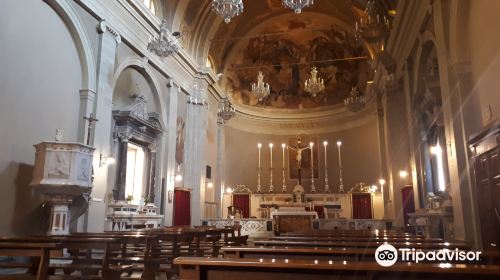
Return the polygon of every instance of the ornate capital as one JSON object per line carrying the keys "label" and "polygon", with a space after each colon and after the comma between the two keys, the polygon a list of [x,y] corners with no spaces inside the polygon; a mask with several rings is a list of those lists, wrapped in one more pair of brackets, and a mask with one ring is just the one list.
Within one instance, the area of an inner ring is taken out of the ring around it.
{"label": "ornate capital", "polygon": [[116,130],[113,132],[113,136],[115,140],[116,139],[120,142],[128,142],[131,137],[132,139],[132,133],[128,130],[124,130],[118,131],[120,130]]}
{"label": "ornate capital", "polygon": [[105,20],[101,20],[98,25],[97,28],[98,33],[101,34],[108,32],[114,36],[117,44],[120,44],[121,42],[121,35],[115,30],[108,25]]}

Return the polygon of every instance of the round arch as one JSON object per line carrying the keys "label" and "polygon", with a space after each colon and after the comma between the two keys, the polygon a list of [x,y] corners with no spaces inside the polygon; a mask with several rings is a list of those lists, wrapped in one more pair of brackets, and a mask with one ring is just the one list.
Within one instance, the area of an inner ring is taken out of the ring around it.
{"label": "round arch", "polygon": [[113,90],[115,88],[118,80],[123,71],[128,68],[132,68],[136,70],[143,75],[150,85],[156,102],[158,103],[160,110],[160,121],[163,127],[165,127],[166,119],[166,113],[167,115],[166,107],[161,97],[161,85],[148,64],[146,64],[144,60],[139,58],[129,58],[121,62],[116,69],[113,77],[112,86]]}
{"label": "round arch", "polygon": [[89,90],[96,93],[97,89],[96,65],[92,45],[83,25],[75,9],[68,1],[60,0],[43,0],[51,7],[52,7],[61,18],[69,29],[70,33],[74,40],[78,53],[82,70],[82,90]]}

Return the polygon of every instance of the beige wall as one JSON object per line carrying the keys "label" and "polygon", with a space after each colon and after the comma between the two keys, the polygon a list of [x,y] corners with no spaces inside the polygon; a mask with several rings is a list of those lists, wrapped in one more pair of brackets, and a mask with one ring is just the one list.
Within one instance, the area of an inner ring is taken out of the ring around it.
{"label": "beige wall", "polygon": [[472,0],[470,4],[468,17],[470,21],[468,25],[468,32],[470,35],[467,41],[470,51],[470,57],[473,87],[473,93],[479,96],[479,104],[482,112],[476,112],[476,114],[482,114],[483,124],[491,123],[491,120],[500,118],[500,89],[499,85],[500,61],[500,36],[496,36],[500,22],[500,1],[490,0]]}
{"label": "beige wall", "polygon": [[77,141],[79,101],[79,92],[82,82],[79,56],[71,35],[61,18],[43,1],[33,0],[24,1],[1,1],[0,6],[0,57],[1,64],[0,71],[0,210],[2,214],[0,221],[0,235],[29,233],[45,231],[44,225],[48,220],[48,215],[44,215],[41,206],[42,202],[37,195],[33,195],[29,184],[31,179],[35,153],[32,145],[42,141],[53,140],[57,128],[64,129],[64,141]]}
{"label": "beige wall", "polygon": [[[339,183],[338,154],[335,142],[340,139],[343,143],[342,148],[342,156],[344,171],[344,188],[348,191],[355,183],[362,182],[372,184],[376,183],[380,177],[379,143],[376,122],[373,120],[364,125],[352,129],[324,134],[311,134],[310,136],[318,137],[321,143],[325,140],[329,143],[327,150],[329,184],[331,191],[337,191]],[[280,192],[282,184],[282,175],[281,143],[288,143],[289,138],[295,138],[296,134],[286,136],[280,135],[258,134],[246,132],[228,125],[225,129],[226,144],[225,149],[226,159],[225,178],[226,186],[231,186],[244,184],[255,192],[257,183],[257,168],[258,154],[257,143],[262,143],[262,190],[266,192],[269,190],[269,168],[270,154],[268,144],[272,141],[275,145],[273,156],[274,171],[273,176],[275,192]],[[318,192],[322,192],[324,188],[324,152],[322,146],[319,154],[320,172],[320,178],[315,180],[315,185]],[[287,174],[286,182],[288,193],[297,184],[296,180],[290,181]],[[308,193],[310,190],[310,179],[304,179],[302,184]],[[288,162],[288,154],[285,161]]]}

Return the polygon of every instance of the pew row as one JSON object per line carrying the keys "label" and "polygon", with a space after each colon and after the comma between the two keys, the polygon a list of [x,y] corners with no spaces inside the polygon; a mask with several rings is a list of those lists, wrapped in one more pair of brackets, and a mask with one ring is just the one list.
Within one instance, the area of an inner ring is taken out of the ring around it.
{"label": "pew row", "polygon": [[313,279],[317,280],[330,279],[412,279],[427,280],[471,279],[478,278],[487,280],[498,279],[500,275],[500,265],[431,264],[397,263],[390,267],[383,267],[374,262],[362,262],[314,260],[299,260],[289,259],[285,260],[275,259],[230,259],[187,257],[180,257],[173,262],[180,266],[180,279],[187,280],[227,280],[231,279],[246,280],[264,279],[269,280],[278,279],[296,280]]}

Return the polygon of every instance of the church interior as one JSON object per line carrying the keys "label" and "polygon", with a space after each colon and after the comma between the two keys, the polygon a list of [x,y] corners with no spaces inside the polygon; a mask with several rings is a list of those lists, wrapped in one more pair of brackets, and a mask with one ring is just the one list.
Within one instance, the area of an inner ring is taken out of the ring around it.
{"label": "church interior", "polygon": [[0,1],[0,265],[0,279],[283,279],[500,279],[500,93],[498,81],[500,70],[500,0],[13,0]]}

